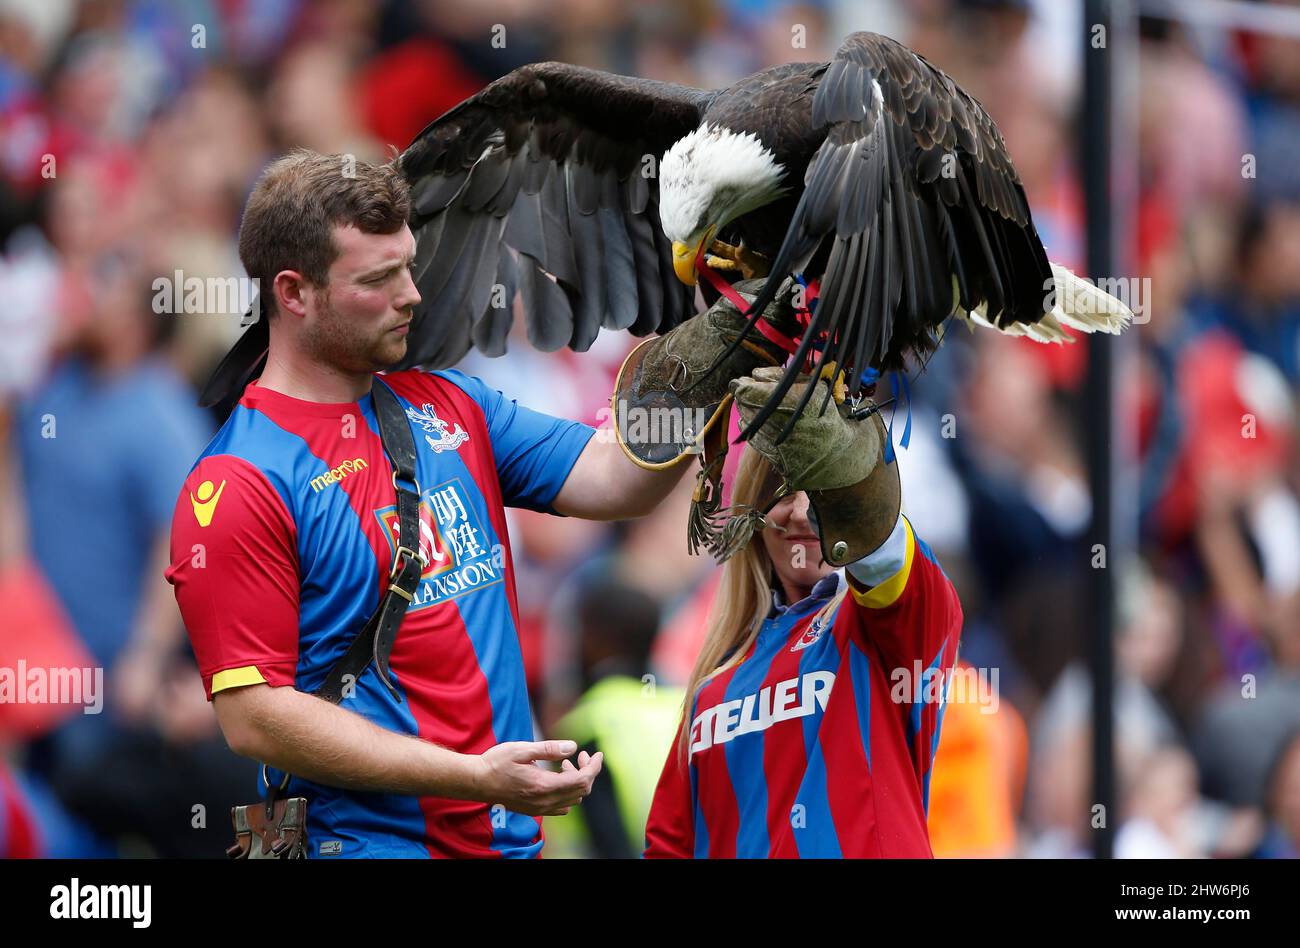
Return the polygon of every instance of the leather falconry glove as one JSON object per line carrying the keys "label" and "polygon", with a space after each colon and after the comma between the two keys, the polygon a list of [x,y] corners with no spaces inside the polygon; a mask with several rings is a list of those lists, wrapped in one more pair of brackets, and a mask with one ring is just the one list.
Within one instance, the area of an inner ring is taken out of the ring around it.
{"label": "leather falconry glove", "polygon": [[[628,456],[641,467],[654,470],[665,468],[703,450],[705,435],[720,427],[725,447],[725,417],[731,401],[728,384],[761,366],[780,366],[787,353],[755,329],[711,374],[707,372],[742,332],[748,319],[724,296],[704,313],[689,319],[667,333],[644,341],[629,354],[618,374],[612,399],[616,435]],[[793,305],[796,283],[788,279],[762,317],[786,333],[797,331]],[[751,305],[766,281],[759,279],[735,283],[734,289]]]}
{"label": "leather falconry glove", "polygon": [[[760,452],[786,480],[789,492],[806,491],[816,516],[824,561],[839,567],[868,555],[889,537],[900,511],[901,491],[896,459],[886,464],[882,453],[889,433],[870,398],[850,406],[839,392],[819,411],[831,384],[825,376],[815,380],[805,374],[791,387],[769,419],[750,439],[751,448]],[[759,367],[748,377],[733,381],[730,387],[743,420],[747,425],[773,393],[784,372],[779,368]],[[787,439],[779,445],[774,443],[810,383],[818,388]],[[843,389],[838,378],[835,389]]]}

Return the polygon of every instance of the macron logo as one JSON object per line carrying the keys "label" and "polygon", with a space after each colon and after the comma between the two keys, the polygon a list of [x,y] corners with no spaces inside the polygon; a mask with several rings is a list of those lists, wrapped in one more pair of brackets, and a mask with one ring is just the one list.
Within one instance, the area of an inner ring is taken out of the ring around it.
{"label": "macron logo", "polygon": [[739,735],[762,731],[781,721],[811,715],[817,710],[825,710],[835,678],[831,671],[813,671],[762,689],[757,693],[716,705],[697,716],[692,723],[690,754],[729,742]]}
{"label": "macron logo", "polygon": [[337,466],[314,478],[309,482],[314,493],[318,493],[323,489],[339,482],[349,475],[366,469],[368,465],[365,459],[359,457],[345,460]]}

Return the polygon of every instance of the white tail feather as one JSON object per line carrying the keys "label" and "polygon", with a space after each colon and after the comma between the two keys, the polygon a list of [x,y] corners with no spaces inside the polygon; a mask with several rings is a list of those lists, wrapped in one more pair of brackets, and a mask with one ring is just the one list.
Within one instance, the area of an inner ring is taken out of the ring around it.
{"label": "white tail feather", "polygon": [[1061,324],[1085,332],[1097,331],[1118,334],[1130,324],[1134,314],[1124,302],[1101,289],[1094,284],[1078,277],[1065,267],[1055,263],[1051,264],[1056,286],[1056,305],[1051,312]]}
{"label": "white tail feather", "polygon": [[1073,343],[1074,339],[1060,324],[1053,313],[1047,313],[1035,324],[1026,324],[1027,334],[1036,341],[1043,343]]}
{"label": "white tail feather", "polygon": [[1005,334],[1015,336],[1022,336],[1027,334],[1025,325],[1018,323],[1012,323],[1005,327],[1000,327],[987,318],[987,304],[982,302],[968,314],[970,322],[977,325],[996,330]]}
{"label": "white tail feather", "polygon": [[978,324],[1012,336],[1026,336],[1039,343],[1050,344],[1073,343],[1075,339],[1065,327],[1089,333],[1099,331],[1118,335],[1134,319],[1131,310],[1122,301],[1087,281],[1078,277],[1065,267],[1051,263],[1056,289],[1056,306],[1036,323],[1029,324],[1016,322],[1002,328],[987,318],[987,304],[981,303],[968,313],[959,308],[957,283],[954,276],[954,316],[962,320],[972,332]]}

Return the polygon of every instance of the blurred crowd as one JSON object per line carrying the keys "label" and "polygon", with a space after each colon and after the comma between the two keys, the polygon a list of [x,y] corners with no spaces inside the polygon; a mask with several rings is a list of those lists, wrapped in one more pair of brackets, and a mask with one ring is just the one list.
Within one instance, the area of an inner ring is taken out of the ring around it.
{"label": "blurred crowd", "polygon": [[[845,34],[862,28],[893,34],[939,65],[982,102],[1003,130],[1051,257],[1087,276],[1142,276],[1139,323],[1118,349],[1119,394],[1113,442],[1127,487],[1115,499],[1133,527],[1106,562],[1121,590],[1114,709],[1119,813],[1109,814],[1119,856],[1296,857],[1300,842],[1300,244],[1300,41],[1142,21],[1131,158],[1136,202],[1126,209],[1119,275],[1086,273],[1077,154],[1082,19],[1077,3],[1058,0],[677,0],[653,4],[585,0],[0,0],[0,663],[104,668],[104,713],[0,703],[0,855],[219,855],[228,841],[228,806],[252,796],[257,767],[227,751],[197,676],[163,570],[171,512],[184,475],[222,419],[196,407],[194,389],[240,330],[238,315],[156,316],[151,301],[156,276],[239,276],[235,239],[243,201],[262,165],[295,145],[381,161],[443,111],[503,73],[532,60],[553,59],[713,88],[780,61],[829,59]],[[1084,385],[1087,345],[1046,347],[985,332],[953,331],[938,354],[909,380],[910,446],[900,452],[905,510],[959,589],[966,617],[961,660],[996,684],[997,702],[949,701],[931,793],[931,831],[938,856],[1085,856],[1093,844],[1086,571],[1099,565],[1085,538],[1091,510],[1081,432],[1093,404]],[[633,854],[719,572],[685,550],[689,479],[652,517],[609,525],[509,511],[527,670],[540,732],[607,749],[610,798],[548,828],[551,855]],[[596,424],[631,338],[605,333],[587,354],[535,352],[519,331],[503,359],[472,357],[462,367],[533,408]]]}

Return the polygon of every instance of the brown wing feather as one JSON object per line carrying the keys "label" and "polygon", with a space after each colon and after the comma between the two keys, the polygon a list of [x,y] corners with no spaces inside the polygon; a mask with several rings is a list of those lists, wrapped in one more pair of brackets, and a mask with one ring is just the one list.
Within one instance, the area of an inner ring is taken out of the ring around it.
{"label": "brown wing feather", "polygon": [[[937,346],[936,328],[952,313],[954,278],[963,308],[985,304],[990,319],[1000,324],[1038,321],[1053,278],[1019,179],[998,129],[981,105],[941,71],[898,42],[873,33],[855,33],[840,47],[811,97],[812,126],[821,137],[805,172],[804,190],[767,284],[750,311],[760,313],[784,278],[822,260],[821,287],[817,309],[800,349],[768,406],[775,406],[791,385],[818,332],[827,332],[831,341],[816,360],[851,365],[850,392],[858,392],[863,369],[902,369],[907,355],[923,355]],[[771,413],[766,405],[747,426],[745,436],[759,427]]]}
{"label": "brown wing feather", "polygon": [[[695,312],[692,296],[676,279],[654,236],[660,229],[657,180],[637,181],[647,154],[657,162],[670,145],[695,127],[711,94],[680,85],[624,77],[561,63],[541,63],[523,67],[494,82],[429,125],[400,157],[400,166],[412,187],[412,228],[417,238],[416,279],[423,301],[416,308],[405,365],[446,366],[458,361],[478,338],[489,339],[498,355],[509,325],[514,291],[491,293],[503,254],[516,257],[530,341],[541,348],[588,348],[601,328],[629,328],[638,334],[667,330]],[[491,333],[464,331],[491,316]]]}

